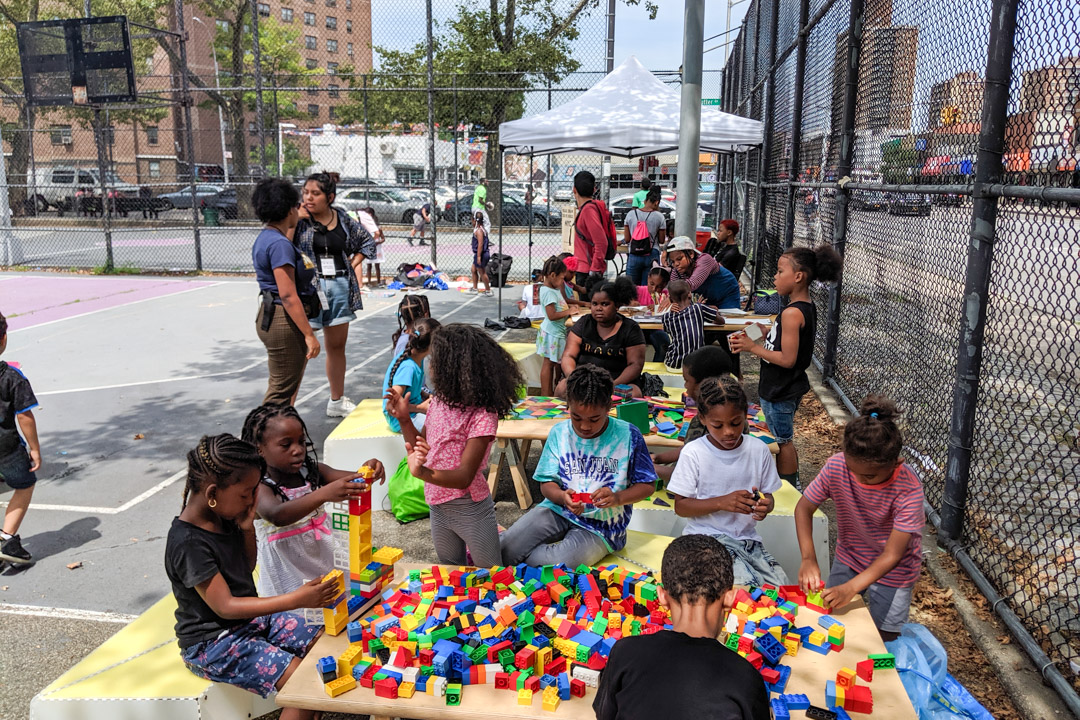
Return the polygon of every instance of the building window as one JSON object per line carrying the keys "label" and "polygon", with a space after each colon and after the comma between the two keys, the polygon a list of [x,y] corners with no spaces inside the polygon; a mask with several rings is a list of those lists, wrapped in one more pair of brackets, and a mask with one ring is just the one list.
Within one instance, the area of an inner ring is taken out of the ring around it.
{"label": "building window", "polygon": [[347,54],[351,56],[352,55],[354,54],[353,43],[349,42],[351,43],[347,43]]}
{"label": "building window", "polygon": [[72,145],[72,129],[71,125],[52,125],[50,131],[50,136],[51,144],[56,145]]}
{"label": "building window", "polygon": [[315,13],[311,12],[304,12],[304,24],[310,26],[314,26],[316,21]]}
{"label": "building window", "polygon": [[328,86],[328,96],[332,98],[336,98],[340,96],[339,90],[339,86],[332,84]]}
{"label": "building window", "polygon": [[336,53],[338,49],[338,45],[337,41],[329,38],[326,42],[326,49],[328,53]]}
{"label": "building window", "polygon": [[424,173],[423,169],[399,168],[396,171],[396,183],[403,185],[420,185],[424,183]]}
{"label": "building window", "polygon": [[150,145],[157,145],[159,141],[159,131],[158,127],[146,127],[145,130],[147,142]]}
{"label": "building window", "polygon": [[317,118],[319,113],[319,106],[316,104],[308,104],[308,114],[313,118]]}
{"label": "building window", "polygon": [[329,7],[336,7],[336,0],[326,0],[326,6]]}
{"label": "building window", "polygon": [[149,177],[154,179],[161,178],[161,165],[160,161],[152,160],[148,162]]}
{"label": "building window", "polygon": [[333,16],[327,16],[325,20],[326,27],[327,29],[336,30],[337,28],[337,18]]}
{"label": "building window", "polygon": [[317,50],[317,39],[315,36],[305,35],[305,48],[309,50]]}
{"label": "building window", "polygon": [[336,111],[336,107],[332,106],[328,108],[328,118],[332,120],[335,119]]}
{"label": "building window", "polygon": [[281,17],[283,22],[290,23],[293,21],[293,17],[294,13],[292,8],[284,8],[284,6],[281,10]]}
{"label": "building window", "polygon": [[313,70],[317,69],[318,65],[318,61],[313,59],[306,59],[306,68],[309,70]]}
{"label": "building window", "polygon": [[346,24],[346,32],[351,34],[353,30],[352,29],[352,21],[347,19]]}
{"label": "building window", "polygon": [[219,31],[228,33],[230,29],[230,25],[229,21],[225,20],[216,20],[216,27]]}
{"label": "building window", "polygon": [[335,62],[327,62],[327,75],[336,75],[337,69],[339,64]]}
{"label": "building window", "polygon": [[346,0],[345,2],[345,6],[347,10],[351,10],[352,8],[352,0]]}
{"label": "building window", "polygon": [[257,3],[257,7],[258,13],[260,17],[270,17],[270,8],[269,4],[261,3]]}

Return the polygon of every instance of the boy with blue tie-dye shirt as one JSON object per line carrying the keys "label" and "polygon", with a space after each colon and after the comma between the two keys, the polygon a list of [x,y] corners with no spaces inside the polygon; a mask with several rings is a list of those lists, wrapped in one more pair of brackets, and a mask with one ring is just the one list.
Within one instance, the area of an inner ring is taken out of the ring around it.
{"label": "boy with blue tie-dye shirt", "polygon": [[652,494],[657,478],[646,444],[639,430],[629,423],[609,416],[613,383],[608,371],[593,365],[581,365],[567,379],[567,394],[571,420],[555,426],[550,433],[534,474],[545,499],[506,531],[501,538],[504,565],[514,565],[524,562],[535,567],[563,563],[571,567],[595,564],[608,554],[624,547],[633,504]]}

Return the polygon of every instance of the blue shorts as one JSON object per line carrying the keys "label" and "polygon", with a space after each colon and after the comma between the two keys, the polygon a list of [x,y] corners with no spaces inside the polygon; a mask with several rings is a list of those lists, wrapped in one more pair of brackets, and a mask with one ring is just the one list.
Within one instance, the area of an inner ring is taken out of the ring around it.
{"label": "blue shorts", "polygon": [[36,474],[30,470],[31,462],[29,455],[25,447],[21,445],[11,453],[0,459],[0,480],[14,490],[19,490],[32,487],[36,482]]}
{"label": "blue shorts", "polygon": [[473,236],[471,244],[473,267],[480,269],[485,269],[490,259],[490,242],[485,242],[481,254],[481,258],[479,264],[476,259],[478,247],[477,237]]}
{"label": "blue shorts", "polygon": [[801,402],[801,398],[795,400],[771,402],[760,397],[760,403],[769,430],[780,445],[788,444],[793,441],[794,427],[794,415]]}
{"label": "blue shorts", "polygon": [[276,690],[276,684],[294,659],[304,657],[321,627],[317,625],[307,625],[301,615],[283,612],[271,615],[258,617],[212,640],[201,642],[182,650],[182,658],[190,671],[204,679],[236,686],[266,698]]}
{"label": "blue shorts", "polygon": [[332,278],[324,278],[320,277],[318,281],[322,290],[326,296],[329,304],[329,308],[324,308],[321,317],[309,320],[313,329],[319,329],[348,323],[356,319],[356,313],[351,309],[349,300],[350,292],[349,276],[339,276]]}

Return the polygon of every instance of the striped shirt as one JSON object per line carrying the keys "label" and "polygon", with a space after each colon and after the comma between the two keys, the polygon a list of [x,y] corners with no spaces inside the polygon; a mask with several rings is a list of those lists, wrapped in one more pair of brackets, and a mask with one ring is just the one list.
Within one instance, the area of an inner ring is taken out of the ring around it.
{"label": "striped shirt", "polygon": [[719,312],[715,309],[698,303],[693,303],[686,308],[679,310],[672,310],[662,316],[663,327],[670,337],[671,342],[664,359],[665,365],[675,369],[681,368],[683,360],[687,355],[704,345],[704,323],[715,321]]}
{"label": "striped shirt", "polygon": [[848,469],[842,452],[830,458],[815,479],[804,492],[804,497],[816,506],[831,497],[835,504],[838,529],[836,560],[861,573],[883,553],[889,536],[894,530],[911,534],[906,551],[897,565],[876,582],[889,587],[905,588],[913,586],[918,578],[921,562],[921,535],[925,520],[923,507],[924,495],[920,480],[906,464],[900,464],[890,479],[879,485],[861,484]]}

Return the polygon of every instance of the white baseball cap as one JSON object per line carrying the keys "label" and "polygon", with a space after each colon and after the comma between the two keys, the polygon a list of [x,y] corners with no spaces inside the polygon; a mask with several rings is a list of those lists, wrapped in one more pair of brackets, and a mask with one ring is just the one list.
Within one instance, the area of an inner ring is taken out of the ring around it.
{"label": "white baseball cap", "polygon": [[667,252],[678,251],[692,251],[696,252],[697,248],[694,240],[687,236],[676,236],[667,244]]}

